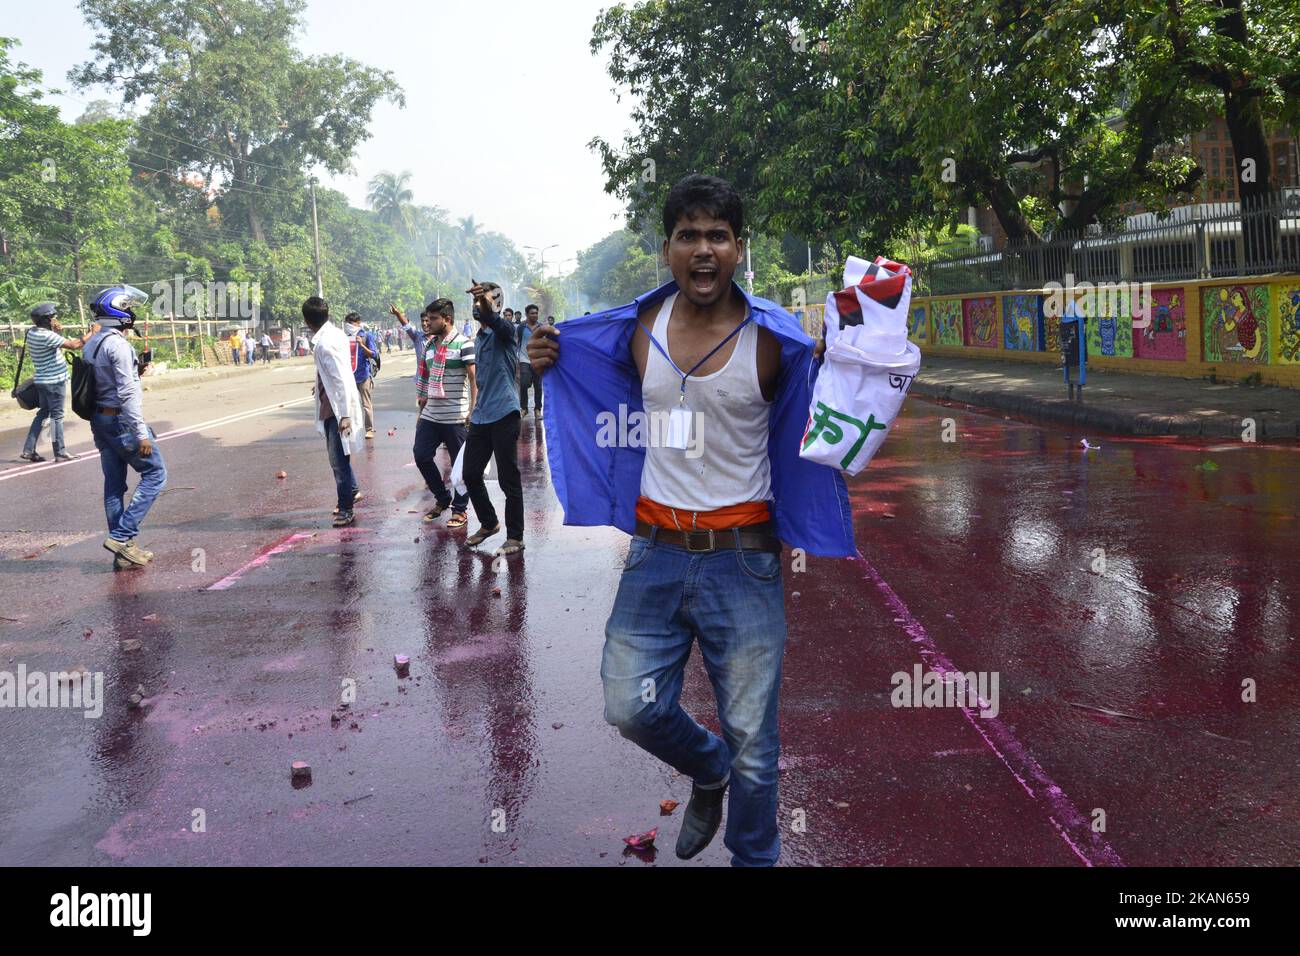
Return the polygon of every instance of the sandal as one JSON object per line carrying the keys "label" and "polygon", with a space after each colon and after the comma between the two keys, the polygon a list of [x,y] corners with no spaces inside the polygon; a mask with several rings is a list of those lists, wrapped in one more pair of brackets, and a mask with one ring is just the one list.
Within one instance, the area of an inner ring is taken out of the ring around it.
{"label": "sandal", "polygon": [[425,513],[422,519],[427,522],[431,522],[437,519],[449,506],[440,505],[436,505]]}
{"label": "sandal", "polygon": [[[353,500],[354,504],[363,498],[363,493],[358,489],[354,494]],[[341,510],[336,506],[332,512],[335,515],[339,515]]]}
{"label": "sandal", "polygon": [[498,524],[490,529],[481,528],[476,532],[468,537],[465,542],[467,546],[474,546],[480,544],[488,538],[500,532],[501,528],[500,524]]}
{"label": "sandal", "polygon": [[453,513],[447,524],[447,528],[453,530],[459,529],[464,527],[468,524],[468,519],[466,514],[462,512],[460,513]]}
{"label": "sandal", "polygon": [[508,555],[520,552],[524,549],[524,544],[521,540],[513,539],[507,539],[493,554],[497,556]]}

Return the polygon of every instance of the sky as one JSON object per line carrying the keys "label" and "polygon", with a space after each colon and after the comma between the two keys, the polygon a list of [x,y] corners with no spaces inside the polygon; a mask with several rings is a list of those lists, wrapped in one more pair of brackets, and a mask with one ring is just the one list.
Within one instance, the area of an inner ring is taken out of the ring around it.
{"label": "sky", "polygon": [[[544,248],[548,274],[571,271],[570,258],[620,225],[622,205],[602,190],[604,179],[597,156],[585,145],[596,135],[617,142],[630,125],[628,100],[617,101],[602,56],[593,56],[588,44],[597,13],[615,0],[458,0],[308,0],[299,47],[306,53],[339,53],[392,72],[406,94],[405,109],[383,102],[372,115],[371,138],[360,145],[354,158],[355,175],[322,177],[324,183],[343,192],[354,206],[364,206],[368,180],[378,171],[411,172],[416,204],[442,206],[454,220],[473,214],[482,227],[505,234],[520,247]],[[69,95],[48,98],[71,122],[91,99],[120,99],[108,91],[72,89],[67,70],[89,59],[94,36],[73,0],[47,0],[41,3],[0,0],[0,34],[16,36],[22,43],[10,56],[44,72],[44,86],[64,89]],[[480,146],[484,130],[500,130],[486,150]]]}

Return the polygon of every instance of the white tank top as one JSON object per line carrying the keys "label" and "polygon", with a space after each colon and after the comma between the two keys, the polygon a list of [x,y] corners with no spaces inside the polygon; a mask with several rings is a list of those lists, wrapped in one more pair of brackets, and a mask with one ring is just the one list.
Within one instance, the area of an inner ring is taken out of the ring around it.
{"label": "white tank top", "polygon": [[[768,454],[770,404],[762,395],[757,366],[758,326],[749,320],[736,337],[734,348],[724,368],[708,375],[688,377],[685,390],[685,405],[693,413],[687,449],[662,447],[668,413],[680,403],[681,377],[654,344],[650,342],[642,388],[644,407],[648,414],[646,455],[641,480],[641,494],[658,503],[683,510],[702,511],[770,499],[770,468]],[[677,293],[664,300],[652,327],[652,336],[667,353],[670,319]]]}

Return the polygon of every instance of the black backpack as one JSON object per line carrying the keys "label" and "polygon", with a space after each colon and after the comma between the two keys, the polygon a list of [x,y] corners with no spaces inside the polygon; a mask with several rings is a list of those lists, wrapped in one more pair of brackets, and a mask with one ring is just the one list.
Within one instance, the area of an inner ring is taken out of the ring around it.
{"label": "black backpack", "polygon": [[[94,368],[89,362],[74,354],[72,362],[71,383],[71,403],[73,411],[84,420],[90,421],[94,416],[97,406]],[[96,354],[102,348],[108,332],[97,345]]]}

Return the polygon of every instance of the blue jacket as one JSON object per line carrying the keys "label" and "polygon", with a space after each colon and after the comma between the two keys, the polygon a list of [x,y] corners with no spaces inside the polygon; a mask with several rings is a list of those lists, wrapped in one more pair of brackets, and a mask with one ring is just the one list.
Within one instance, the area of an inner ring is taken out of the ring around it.
{"label": "blue jacket", "polygon": [[[678,288],[672,281],[622,307],[566,321],[559,326],[560,358],[545,374],[546,401],[544,416],[553,486],[569,525],[611,525],[633,534],[645,451],[637,447],[600,447],[597,440],[599,414],[627,406],[628,414],[644,411],[640,378],[629,347],[640,309],[659,303]],[[768,449],[773,499],[771,509],[777,535],[786,543],[813,555],[844,558],[856,554],[847,490],[840,472],[798,457],[817,371],[812,362],[813,343],[791,315],[774,303],[750,296],[743,291],[755,322],[775,335],[781,346],[780,378],[770,420]]]}

